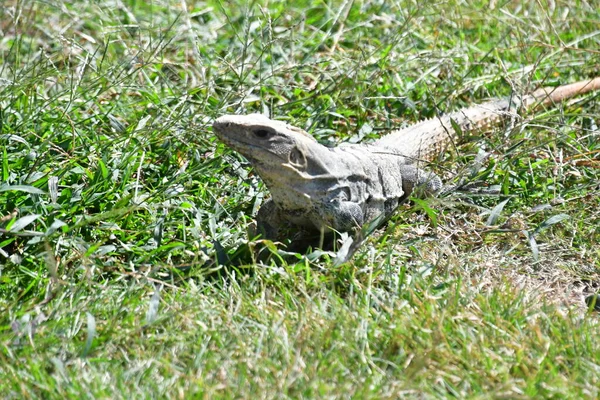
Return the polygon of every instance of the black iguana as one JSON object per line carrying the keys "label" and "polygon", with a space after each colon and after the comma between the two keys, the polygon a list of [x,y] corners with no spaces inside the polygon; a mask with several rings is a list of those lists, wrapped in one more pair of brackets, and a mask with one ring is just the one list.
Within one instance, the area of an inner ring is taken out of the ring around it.
{"label": "black iguana", "polygon": [[[513,112],[515,102],[508,99],[497,99],[468,107],[441,117],[429,119],[390,133],[371,144],[343,144],[336,147],[325,147],[304,131],[287,123],[270,119],[260,114],[222,116],[213,123],[213,131],[220,140],[246,157],[270,190],[272,197],[262,205],[257,216],[259,232],[271,239],[276,239],[281,228],[294,226],[326,232],[330,231],[347,232],[376,219],[382,220],[390,216],[394,211],[410,194],[415,187],[420,186],[429,194],[437,192],[442,186],[440,177],[419,167],[419,162],[432,159],[457,138],[457,130],[464,132],[485,128]],[[580,94],[600,89],[600,78],[557,87],[540,89],[520,99],[520,106],[525,109],[540,105],[551,105]]]}

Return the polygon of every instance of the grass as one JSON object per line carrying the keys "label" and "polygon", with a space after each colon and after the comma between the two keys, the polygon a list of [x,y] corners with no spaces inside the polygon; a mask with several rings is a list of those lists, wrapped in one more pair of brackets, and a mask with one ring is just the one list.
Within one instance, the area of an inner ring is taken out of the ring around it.
{"label": "grass", "polygon": [[266,112],[307,130],[323,143],[373,139],[390,129],[489,98],[598,76],[600,31],[593,2],[549,1],[449,1],[428,5],[413,1],[177,2],[8,1],[0,6],[0,144],[1,148],[0,229],[0,390],[6,398],[256,397],[273,398],[447,398],[597,398],[600,394],[600,348],[598,315],[588,311],[582,299],[595,292],[599,282],[598,93],[528,115],[484,135],[478,133],[456,151],[442,155],[434,167],[454,189],[437,199],[414,200],[371,237],[350,262],[336,266],[329,255],[280,257],[276,245],[254,241],[247,232],[267,190],[245,160],[215,140],[210,128],[213,118],[226,113]]}

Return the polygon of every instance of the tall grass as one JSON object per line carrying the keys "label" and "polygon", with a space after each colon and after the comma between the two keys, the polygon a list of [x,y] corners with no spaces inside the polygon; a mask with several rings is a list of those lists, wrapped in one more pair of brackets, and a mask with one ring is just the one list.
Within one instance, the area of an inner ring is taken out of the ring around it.
{"label": "tall grass", "polygon": [[482,100],[598,76],[600,28],[594,2],[546,1],[495,2],[337,1],[254,2],[8,1],[0,6],[0,86],[0,391],[6,398],[256,397],[275,398],[518,397],[597,398],[600,370],[597,314],[589,313],[583,300],[597,291],[599,267],[598,160],[598,94],[592,94],[553,108],[527,114],[487,133],[472,133],[465,144],[441,156],[433,167],[452,188],[439,199],[416,200],[402,207],[391,221],[372,236],[349,263],[334,266],[329,253],[282,255],[283,245],[255,241],[249,233],[257,209],[269,193],[246,161],[214,139],[209,124],[221,114],[261,112],[304,128],[322,142],[369,141],[389,130]]}

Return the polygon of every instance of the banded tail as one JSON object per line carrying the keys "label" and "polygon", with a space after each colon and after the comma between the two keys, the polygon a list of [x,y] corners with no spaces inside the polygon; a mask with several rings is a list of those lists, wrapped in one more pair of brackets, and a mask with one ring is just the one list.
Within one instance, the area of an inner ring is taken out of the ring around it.
{"label": "banded tail", "polygon": [[[507,99],[489,101],[459,110],[446,115],[425,120],[399,130],[394,131],[376,141],[373,145],[386,147],[398,152],[407,157],[419,160],[430,160],[434,158],[446,147],[456,141],[457,133],[452,124],[456,124],[462,132],[467,132],[477,129],[485,129],[497,123],[507,115],[511,114],[511,101]],[[600,76],[591,80],[582,81],[557,87],[549,87],[539,89],[521,99],[521,106],[528,110],[541,106],[549,106],[561,102],[570,98],[600,89]]]}

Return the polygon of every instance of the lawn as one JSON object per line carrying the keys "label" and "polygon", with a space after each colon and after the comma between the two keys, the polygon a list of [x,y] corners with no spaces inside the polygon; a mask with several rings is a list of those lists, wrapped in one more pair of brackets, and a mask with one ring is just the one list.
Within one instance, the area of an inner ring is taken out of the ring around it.
{"label": "lawn", "polygon": [[549,108],[531,110],[487,131],[464,132],[464,143],[440,155],[431,167],[448,185],[440,197],[410,199],[386,225],[372,233],[350,261],[339,264],[331,251],[289,252],[284,244],[252,237],[256,213],[269,192],[246,159],[216,140],[210,124],[222,114],[259,112],[305,129],[322,143],[369,142],[393,129],[495,97],[509,96],[600,76],[600,18],[594,1],[549,0],[442,2],[363,0],[237,1],[3,1],[0,5],[0,392],[4,398],[589,398],[600,397],[600,324],[598,313],[586,304],[600,287],[600,94],[592,93]]}

